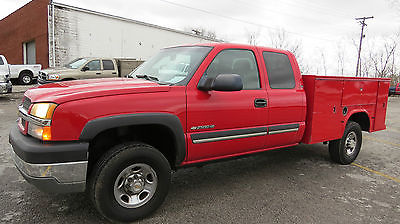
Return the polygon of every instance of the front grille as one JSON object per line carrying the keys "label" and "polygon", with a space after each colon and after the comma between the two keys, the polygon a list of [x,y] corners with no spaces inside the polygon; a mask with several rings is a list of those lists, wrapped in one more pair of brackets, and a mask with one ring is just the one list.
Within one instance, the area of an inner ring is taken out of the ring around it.
{"label": "front grille", "polygon": [[27,97],[24,97],[22,104],[22,108],[26,111],[29,111],[29,108],[31,104],[31,100]]}
{"label": "front grille", "polygon": [[39,78],[43,80],[47,80],[47,75],[43,72],[39,72]]}

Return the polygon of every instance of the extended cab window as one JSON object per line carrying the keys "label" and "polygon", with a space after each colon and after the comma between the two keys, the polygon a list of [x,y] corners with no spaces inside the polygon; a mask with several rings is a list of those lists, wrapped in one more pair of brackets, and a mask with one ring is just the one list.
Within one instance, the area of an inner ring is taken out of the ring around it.
{"label": "extended cab window", "polygon": [[103,70],[114,70],[114,62],[113,64],[112,60],[102,60],[103,66]]}
{"label": "extended cab window", "polygon": [[0,58],[0,65],[4,65],[4,63],[1,57]]}
{"label": "extended cab window", "polygon": [[94,71],[101,70],[100,61],[101,60],[94,60],[92,61],[91,61],[86,65],[89,69],[90,71]]}
{"label": "extended cab window", "polygon": [[233,49],[228,49],[220,52],[214,59],[207,69],[205,75],[209,78],[214,78],[220,74],[236,74],[240,75],[243,82],[243,89],[260,89],[259,74],[255,57],[253,52],[249,50]]}
{"label": "extended cab window", "polygon": [[267,71],[269,83],[272,89],[291,89],[295,87],[295,82],[294,75],[290,61],[287,55],[285,54],[273,52],[263,52],[263,56]]}

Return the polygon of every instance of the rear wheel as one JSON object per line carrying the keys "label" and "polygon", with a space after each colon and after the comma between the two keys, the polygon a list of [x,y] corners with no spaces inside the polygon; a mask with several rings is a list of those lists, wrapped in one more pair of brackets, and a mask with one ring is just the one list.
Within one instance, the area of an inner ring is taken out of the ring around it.
{"label": "rear wheel", "polygon": [[31,73],[29,72],[22,72],[19,76],[19,80],[18,78],[19,84],[25,85],[28,85],[32,83],[33,79],[33,77]]}
{"label": "rear wheel", "polygon": [[146,144],[136,143],[131,143],[114,147],[99,160],[92,174],[89,184],[89,194],[96,208],[103,216],[112,221],[121,222],[130,222],[144,217],[155,211],[163,202],[167,194],[170,183],[171,171],[168,161],[163,154],[151,146]]}
{"label": "rear wheel", "polygon": [[362,142],[362,131],[360,126],[357,122],[349,121],[346,127],[343,135],[341,139],[334,140],[329,142],[329,150],[330,156],[333,161],[344,165],[352,163],[357,157],[360,151],[361,146]]}

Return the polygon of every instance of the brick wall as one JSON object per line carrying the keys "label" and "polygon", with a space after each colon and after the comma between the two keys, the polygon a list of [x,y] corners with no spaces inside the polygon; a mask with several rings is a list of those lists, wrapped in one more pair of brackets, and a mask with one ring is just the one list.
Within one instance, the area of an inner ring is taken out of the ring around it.
{"label": "brick wall", "polygon": [[47,69],[49,60],[48,57],[48,44],[47,7],[49,3],[49,0],[33,0],[27,4],[0,21],[0,54],[4,54],[10,64],[23,64],[23,43],[34,40],[36,45],[36,63],[40,64]]}

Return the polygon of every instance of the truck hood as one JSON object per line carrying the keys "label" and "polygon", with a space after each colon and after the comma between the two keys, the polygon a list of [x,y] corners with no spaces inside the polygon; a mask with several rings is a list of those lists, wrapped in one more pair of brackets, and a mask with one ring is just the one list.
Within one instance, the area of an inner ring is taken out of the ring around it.
{"label": "truck hood", "polygon": [[25,96],[29,98],[33,102],[53,102],[60,104],[65,102],[88,98],[114,95],[142,93],[165,92],[169,91],[170,86],[166,85],[161,85],[157,83],[141,79],[125,78],[109,78],[105,79],[101,79],[79,80],[60,82],[48,84],[32,88],[25,92]]}
{"label": "truck hood", "polygon": [[60,74],[65,73],[75,72],[78,70],[76,69],[71,69],[63,67],[56,67],[54,68],[50,68],[41,70],[41,72],[42,72],[46,74],[57,74],[62,73]]}

